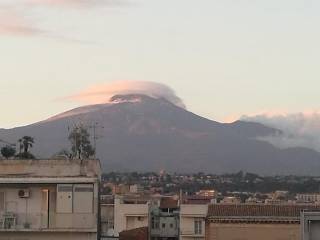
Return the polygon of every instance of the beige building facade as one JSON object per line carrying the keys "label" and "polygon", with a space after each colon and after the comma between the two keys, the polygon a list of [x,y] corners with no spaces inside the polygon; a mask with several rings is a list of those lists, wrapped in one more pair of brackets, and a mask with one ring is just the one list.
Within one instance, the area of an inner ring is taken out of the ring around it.
{"label": "beige building facade", "polygon": [[120,232],[148,226],[149,222],[149,201],[138,200],[132,199],[133,200],[124,199],[124,197],[116,196],[114,202],[114,230],[115,236],[119,236]]}
{"label": "beige building facade", "polygon": [[100,162],[95,160],[7,160],[0,161],[0,239],[31,240],[43,239],[56,240],[64,240],[75,239],[94,240],[98,239],[99,207]]}

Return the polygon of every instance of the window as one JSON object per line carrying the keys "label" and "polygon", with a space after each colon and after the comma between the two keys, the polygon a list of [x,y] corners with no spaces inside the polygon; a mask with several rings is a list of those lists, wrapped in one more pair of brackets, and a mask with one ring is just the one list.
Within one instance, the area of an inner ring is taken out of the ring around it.
{"label": "window", "polygon": [[94,208],[93,205],[94,195],[94,191],[93,184],[57,184],[57,213],[93,213]]}
{"label": "window", "polygon": [[151,221],[151,225],[152,229],[159,229],[160,221],[159,223],[160,219],[157,217],[152,217]]}
{"label": "window", "polygon": [[194,224],[194,233],[199,235],[202,234],[202,219],[195,219]]}
{"label": "window", "polygon": [[170,227],[171,228],[175,227],[174,226],[171,222]]}
{"label": "window", "polygon": [[93,203],[94,193],[93,185],[91,184],[76,184],[75,186],[74,184],[73,203],[73,209],[75,213],[93,213]]}
{"label": "window", "polygon": [[166,226],[166,224],[164,223],[162,223],[162,228],[165,228]]}

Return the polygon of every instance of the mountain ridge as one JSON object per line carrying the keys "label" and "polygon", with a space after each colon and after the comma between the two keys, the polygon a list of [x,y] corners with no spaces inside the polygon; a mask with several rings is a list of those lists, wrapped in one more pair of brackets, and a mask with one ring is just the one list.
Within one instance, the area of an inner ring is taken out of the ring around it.
{"label": "mountain ridge", "polygon": [[69,148],[68,138],[69,130],[76,123],[81,122],[87,126],[96,125],[98,134],[97,149],[97,155],[101,160],[105,171],[158,171],[162,169],[179,172],[206,171],[215,173],[234,172],[242,170],[264,174],[314,174],[320,170],[320,153],[304,148],[279,149],[257,138],[283,133],[279,130],[267,127],[259,123],[237,121],[233,123],[221,123],[204,118],[175,105],[164,99],[132,94],[114,96],[110,103],[85,106],[73,109],[36,123],[22,127],[0,131],[0,138],[12,143],[22,136],[27,135],[35,137],[35,146],[33,150],[36,156],[48,158],[62,149]]}

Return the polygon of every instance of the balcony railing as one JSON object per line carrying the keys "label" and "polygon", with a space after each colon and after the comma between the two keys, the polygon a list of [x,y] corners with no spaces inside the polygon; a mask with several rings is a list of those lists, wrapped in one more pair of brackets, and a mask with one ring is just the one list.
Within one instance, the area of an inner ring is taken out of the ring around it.
{"label": "balcony railing", "polygon": [[204,232],[200,233],[195,233],[195,231],[189,230],[181,230],[180,235],[183,236],[188,236],[199,237],[203,237],[205,235]]}
{"label": "balcony railing", "polygon": [[25,214],[17,213],[19,214],[11,213],[4,213],[0,215],[0,231],[64,231],[73,231],[71,230],[80,231],[86,231],[91,232],[97,230],[97,218],[95,214],[79,214],[75,213],[69,214],[62,214],[52,213],[48,214],[36,213]]}

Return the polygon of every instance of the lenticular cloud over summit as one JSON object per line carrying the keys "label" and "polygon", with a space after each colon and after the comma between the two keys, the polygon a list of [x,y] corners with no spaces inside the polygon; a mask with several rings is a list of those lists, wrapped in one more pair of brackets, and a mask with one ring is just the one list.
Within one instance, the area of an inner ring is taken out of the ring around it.
{"label": "lenticular cloud over summit", "polygon": [[110,103],[111,98],[116,95],[141,94],[146,95],[150,97],[157,98],[163,98],[179,107],[185,108],[185,105],[181,99],[175,94],[174,90],[167,86],[163,84],[154,82],[140,81],[117,81],[111,83],[101,84],[92,86],[74,95],[68,97],[66,98],[83,103],[88,104],[93,104]]}

